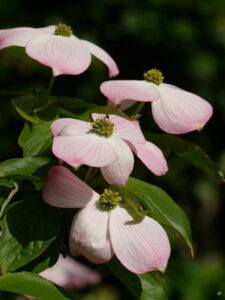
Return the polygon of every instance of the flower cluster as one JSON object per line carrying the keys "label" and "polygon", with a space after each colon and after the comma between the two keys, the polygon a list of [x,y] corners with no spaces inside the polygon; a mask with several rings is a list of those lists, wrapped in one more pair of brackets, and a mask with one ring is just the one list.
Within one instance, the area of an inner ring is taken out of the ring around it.
{"label": "flower cluster", "polygon": [[[101,195],[63,166],[54,166],[50,172],[43,193],[43,198],[45,202],[52,206],[63,208],[81,208],[75,214],[71,227],[69,245],[72,255],[82,254],[90,261],[94,263],[104,263],[108,261],[115,255],[126,268],[132,272],[141,273],[157,270],[164,271],[167,265],[170,253],[170,244],[166,233],[162,226],[152,218],[135,211],[133,207],[124,201],[123,197],[112,187],[105,189]],[[152,173],[158,176],[165,174],[168,170],[167,163],[161,150],[155,145],[145,139],[140,126],[136,119],[130,117],[124,118],[119,115],[92,113],[92,122],[69,118],[62,118],[54,121],[51,125],[53,136],[52,152],[59,160],[75,168],[84,165],[100,169],[105,181],[111,185],[125,186],[134,166],[134,153]],[[155,68],[144,73],[144,80],[112,80],[102,83],[100,89],[112,105],[124,110],[139,101],[152,103],[152,112],[154,120],[162,130],[174,134],[180,134],[202,129],[212,114],[212,107],[208,102],[198,96],[171,85],[163,83],[164,78],[161,72]],[[116,76],[119,72],[117,65],[108,53],[94,44],[76,37],[69,26],[61,24],[57,26],[52,26],[41,28],[20,28],[0,30],[0,49],[12,46],[19,46],[24,47],[27,54],[42,64],[52,68],[54,76],[65,74],[76,75],[82,73],[89,67],[92,54],[106,64],[109,70],[109,76]]]}

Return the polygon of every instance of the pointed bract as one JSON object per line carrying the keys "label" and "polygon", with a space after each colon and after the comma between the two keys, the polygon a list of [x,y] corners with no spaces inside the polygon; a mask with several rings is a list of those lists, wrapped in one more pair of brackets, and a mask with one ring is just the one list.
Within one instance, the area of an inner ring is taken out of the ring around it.
{"label": "pointed bract", "polygon": [[104,167],[101,167],[101,171],[103,176],[108,183],[111,184],[117,184],[123,186],[125,186],[128,179],[133,169],[134,162],[134,158],[132,152],[128,146],[123,140],[119,140],[115,145],[113,143],[112,145],[117,153],[118,155],[118,159],[110,164]]}
{"label": "pointed bract", "polygon": [[156,101],[152,103],[152,113],[155,121],[160,128],[166,132],[173,134],[182,134],[201,129],[208,121],[211,117],[213,112],[212,106],[208,102],[196,95],[173,86],[165,84],[161,84],[159,88],[160,94],[160,98]]}
{"label": "pointed bract", "polygon": [[82,40],[79,41],[90,51],[91,55],[92,54],[108,66],[109,72],[109,77],[113,77],[118,75],[119,74],[119,70],[115,62],[112,58],[108,53],[98,46],[88,41]]}
{"label": "pointed bract", "polygon": [[155,174],[155,175],[160,176],[166,173],[168,170],[167,162],[161,150],[156,146],[152,143],[151,143],[147,141],[146,142],[145,144],[141,144],[133,143],[129,142],[130,147],[137,156],[145,165],[149,170]]}
{"label": "pointed bract", "polygon": [[114,254],[111,245],[108,229],[109,212],[100,209],[94,205],[85,208],[79,211],[75,216],[72,223],[69,242],[70,248],[72,255],[76,255],[81,254],[87,258],[90,261],[97,264],[104,263],[110,260]]}
{"label": "pointed bract", "polygon": [[164,230],[161,225],[149,217],[145,217],[139,220],[133,218],[125,208],[117,207],[116,209],[111,211],[109,226],[111,243],[116,256],[125,267],[130,271],[138,274],[157,270],[164,271],[167,265],[170,254],[170,246],[168,238]]}
{"label": "pointed bract", "polygon": [[49,174],[47,182],[43,191],[43,200],[47,203],[52,206],[66,208],[80,208],[85,206],[92,205],[99,199],[99,195],[86,184],[64,167],[62,166],[56,166],[51,169]]}
{"label": "pointed bract", "polygon": [[100,89],[103,95],[104,95],[111,101],[116,104],[120,103],[124,100],[130,100],[141,101],[146,102],[153,101],[159,98],[159,93],[157,88],[154,83],[147,82],[143,80],[142,81],[136,80],[115,80],[111,81],[106,81],[101,84]]}

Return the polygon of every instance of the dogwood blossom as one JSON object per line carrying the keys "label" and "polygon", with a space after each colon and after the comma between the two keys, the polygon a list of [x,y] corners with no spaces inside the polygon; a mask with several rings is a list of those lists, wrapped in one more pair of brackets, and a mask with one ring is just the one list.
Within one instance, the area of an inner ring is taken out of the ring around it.
{"label": "dogwood blossom", "polygon": [[170,253],[170,244],[166,233],[159,223],[147,216],[139,217],[133,215],[131,210],[124,206],[122,199],[117,192],[107,189],[101,196],[63,166],[54,166],[50,173],[43,194],[44,201],[50,205],[63,208],[83,208],[76,213],[73,220],[71,228],[69,244],[72,255],[83,255],[90,261],[97,264],[104,263],[110,260],[115,254],[122,264],[129,270],[136,273],[143,273],[156,270],[165,271]]}
{"label": "dogwood blossom", "polygon": [[[136,101],[151,102],[153,118],[159,127],[167,133],[178,134],[183,134],[195,130],[201,130],[211,117],[213,110],[211,105],[207,101],[196,95],[169,84],[163,83],[163,77],[161,72],[155,69],[152,69],[144,74],[144,80],[119,80],[103,82],[100,87],[101,92],[112,102],[117,105],[122,105],[121,109],[126,109],[131,105]],[[131,104],[126,100],[132,100]],[[126,102],[123,104],[124,99]]]}
{"label": "dogwood blossom", "polygon": [[72,33],[70,26],[60,24],[57,27],[56,25],[40,28],[21,27],[9,29],[0,30],[0,49],[1,49],[11,46],[16,46],[25,47],[25,50],[28,55],[42,64],[52,68],[54,76],[65,74],[77,75],[85,71],[89,66],[91,62],[91,53],[107,65],[110,77],[118,75],[119,71],[115,62],[109,54],[96,45],[88,41],[79,39],[74,35]]}
{"label": "dogwood blossom", "polygon": [[94,121],[92,123],[69,118],[64,118],[54,121],[50,127],[54,136],[52,150],[56,157],[72,166],[82,165],[82,164],[94,167],[100,167],[103,176],[108,183],[113,184],[125,185],[129,176],[132,171],[134,163],[133,151],[146,166],[150,170],[156,175],[162,175],[168,170],[166,161],[160,149],[150,142],[146,141],[137,122],[128,120],[115,115],[107,115],[93,113],[92,117]]}

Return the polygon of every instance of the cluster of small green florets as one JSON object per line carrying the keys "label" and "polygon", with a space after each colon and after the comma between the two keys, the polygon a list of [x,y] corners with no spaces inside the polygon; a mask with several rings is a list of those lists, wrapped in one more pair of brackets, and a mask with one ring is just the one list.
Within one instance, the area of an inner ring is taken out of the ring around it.
{"label": "cluster of small green florets", "polygon": [[105,189],[103,193],[100,197],[99,201],[101,205],[102,208],[106,210],[110,210],[116,207],[122,199],[119,194],[118,192],[113,191],[109,189]]}
{"label": "cluster of small green florets", "polygon": [[159,70],[155,69],[152,69],[144,73],[144,79],[147,81],[152,82],[158,85],[159,85],[163,82],[164,78],[162,74]]}
{"label": "cluster of small green florets", "polygon": [[102,118],[98,118],[95,122],[92,122],[92,126],[94,133],[99,134],[97,135],[108,137],[112,135],[113,134],[114,124],[114,123],[109,122],[106,118],[100,119]]}
{"label": "cluster of small green florets", "polygon": [[73,33],[71,29],[71,26],[67,26],[67,25],[59,23],[55,30],[55,34],[54,32],[55,35],[59,35],[67,37],[70,37],[72,34]]}

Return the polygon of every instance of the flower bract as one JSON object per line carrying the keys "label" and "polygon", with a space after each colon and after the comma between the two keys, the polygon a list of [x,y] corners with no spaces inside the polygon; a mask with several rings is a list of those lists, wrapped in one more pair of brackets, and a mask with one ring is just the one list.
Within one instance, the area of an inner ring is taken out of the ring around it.
{"label": "flower bract", "polygon": [[56,27],[55,25],[42,28],[18,27],[19,28],[6,29],[0,30],[0,49],[1,49],[11,46],[16,46],[25,47],[25,50],[28,55],[42,64],[52,68],[54,76],[65,74],[72,75],[76,75],[85,71],[89,66],[91,62],[91,53],[104,63],[106,64],[109,70],[109,76],[112,77],[118,75],[119,71],[115,62],[109,54],[101,48],[94,44],[88,41],[79,39],[73,34],[69,26],[60,24]]}
{"label": "flower bract", "polygon": [[[83,255],[90,261],[97,264],[104,263],[110,260],[115,254],[122,264],[130,271],[136,273],[143,273],[156,270],[164,271],[167,265],[170,253],[170,244],[166,233],[160,224],[148,216],[136,218],[129,209],[123,207],[121,199],[112,209],[104,209],[100,203],[101,196],[63,166],[54,166],[50,173],[43,194],[44,201],[50,205],[63,208],[83,208],[75,214],[71,227],[69,244],[72,255]],[[114,193],[114,196],[120,197]]]}
{"label": "flower bract", "polygon": [[134,101],[151,102],[153,118],[159,127],[165,132],[173,134],[182,134],[197,130],[201,130],[211,117],[213,110],[210,103],[198,96],[194,94],[181,89],[175,86],[168,84],[162,82],[163,78],[162,74],[156,72],[148,74],[150,71],[145,73],[145,80],[116,80],[103,82],[100,87],[101,92],[113,103],[116,105],[121,105],[121,109],[126,109],[135,103]]}
{"label": "flower bract", "polygon": [[108,183],[113,184],[125,185],[129,176],[133,169],[134,159],[132,150],[144,164],[150,170],[156,175],[161,176],[168,170],[166,161],[161,150],[156,146],[150,142],[146,141],[143,135],[139,125],[136,121],[131,121],[115,115],[107,115],[93,113],[92,116],[94,122],[92,123],[74,119],[66,118],[57,120],[52,123],[51,128],[54,136],[52,150],[56,157],[72,166],[82,165],[82,164],[94,167],[100,167],[103,176]]}

